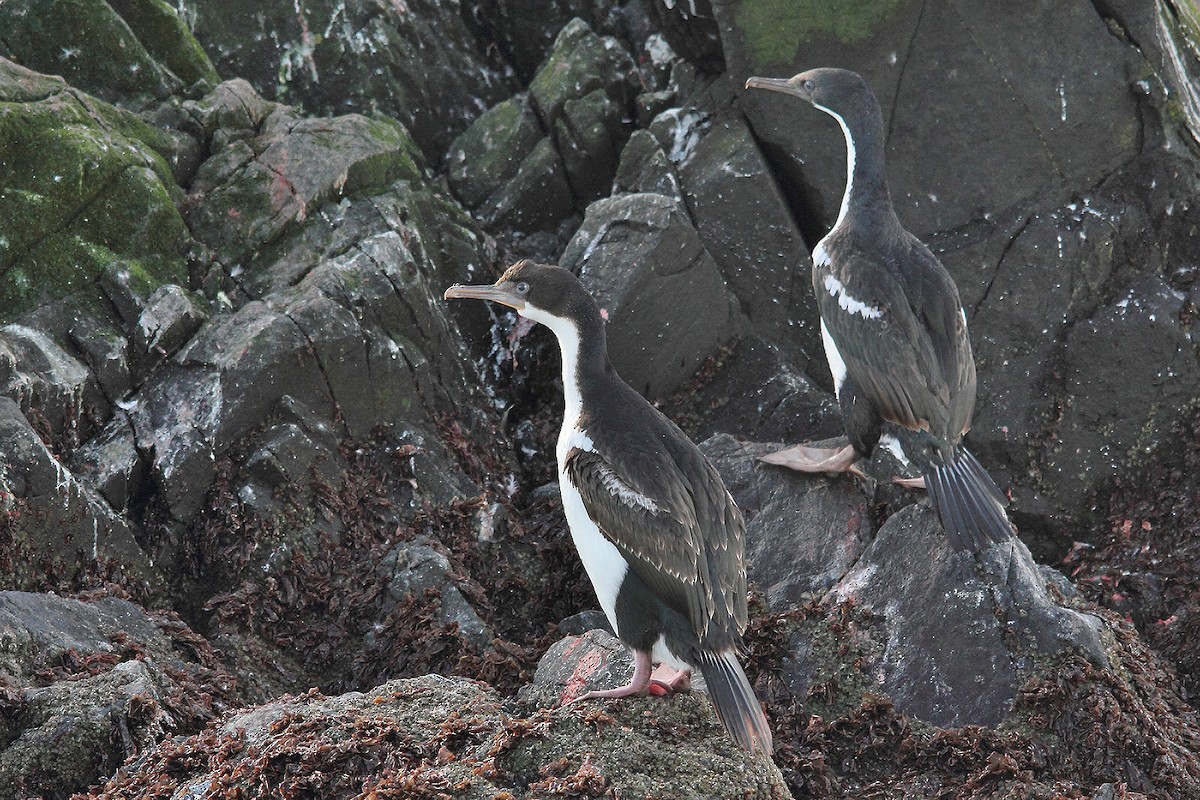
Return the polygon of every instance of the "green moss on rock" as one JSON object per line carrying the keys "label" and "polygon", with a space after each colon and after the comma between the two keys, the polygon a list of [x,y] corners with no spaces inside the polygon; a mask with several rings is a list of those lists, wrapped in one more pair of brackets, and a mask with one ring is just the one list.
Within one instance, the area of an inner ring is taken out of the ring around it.
{"label": "green moss on rock", "polygon": [[863,0],[744,0],[736,15],[737,24],[743,33],[749,53],[756,65],[789,64],[796,59],[800,45],[815,38],[832,38],[845,44],[861,41],[876,32],[902,4],[903,0],[876,0],[868,3]]}
{"label": "green moss on rock", "polygon": [[146,49],[123,19],[103,0],[30,0],[30,2],[0,4],[0,30],[6,33],[0,41],[0,54],[40,72],[61,75],[70,84],[107,99],[148,94],[158,97],[166,96],[177,84]]}
{"label": "green moss on rock", "polygon": [[118,260],[136,261],[156,282],[180,282],[186,277],[183,259],[188,233],[172,197],[179,192],[171,180],[169,168],[158,154],[140,140],[124,135],[123,129],[152,140],[149,127],[100,103],[65,93],[30,103],[0,103],[0,320],[8,320],[41,303],[88,288],[108,265]]}
{"label": "green moss on rock", "polygon": [[220,81],[215,68],[195,37],[174,8],[163,0],[108,0],[108,4],[117,11],[149,53],[187,85],[203,82],[211,87]]}

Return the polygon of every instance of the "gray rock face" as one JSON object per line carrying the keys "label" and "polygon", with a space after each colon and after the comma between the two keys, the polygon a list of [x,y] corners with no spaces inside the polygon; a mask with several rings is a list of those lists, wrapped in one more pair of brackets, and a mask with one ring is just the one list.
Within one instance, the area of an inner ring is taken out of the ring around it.
{"label": "gray rock face", "polygon": [[708,255],[682,204],[659,194],[630,194],[602,200],[590,205],[583,224],[562,255],[560,265],[578,274],[585,285],[599,300],[609,320],[608,349],[623,378],[639,391],[652,398],[662,398],[690,380],[706,357],[733,337],[738,323],[737,310],[713,259]]}
{"label": "gray rock face", "polygon": [[678,170],[690,213],[706,249],[713,258],[751,325],[759,334],[777,343],[802,370],[813,360],[816,370],[823,370],[824,359],[811,284],[811,261],[786,201],[750,131],[740,117],[725,117],[713,122]]}
{"label": "gray rock face", "polygon": [[[1062,410],[1088,406],[1098,384],[1064,379],[1063,364],[1083,365],[1090,337],[1081,330],[1093,325],[1100,307],[1127,295],[1149,274],[1170,283],[1172,253],[1189,262],[1195,245],[1177,226],[1191,216],[1198,171],[1191,156],[1180,159],[1179,136],[1191,141],[1184,75],[1194,68],[1170,10],[1118,5],[1104,12],[1086,3],[1068,3],[1015,22],[987,9],[931,17],[916,2],[879,5],[844,14],[767,14],[750,2],[716,7],[730,76],[739,87],[750,74],[786,75],[831,63],[861,72],[880,98],[886,120],[888,175],[900,220],[934,249],[955,278],[966,306],[977,358],[980,392],[970,444],[1013,496],[1015,516],[1041,558],[1063,552],[1073,538],[1088,538],[1084,496],[1136,462],[1129,435],[1118,432],[1113,442],[1078,423]],[[844,143],[834,120],[782,95],[752,90],[738,101],[788,197],[801,230],[810,244],[825,233],[836,214],[844,184]],[[1157,386],[1146,379],[1103,390],[1149,430],[1164,427]],[[1167,339],[1179,341],[1187,325],[1175,324]],[[1039,56],[1015,60],[1014,50],[1027,48]],[[1126,336],[1140,336],[1131,320]],[[1126,46],[1141,37],[1143,50]],[[1107,464],[1094,472],[1083,465]]]}
{"label": "gray rock face", "polygon": [[969,724],[996,725],[1005,717],[1016,694],[1020,673],[1028,664],[1030,641],[1044,658],[1068,646],[1105,664],[1100,621],[1052,604],[1046,596],[1046,578],[1018,540],[989,550],[982,570],[974,569],[970,559],[952,554],[931,511],[913,506],[888,521],[873,545],[834,590],[841,601],[850,598],[883,620],[880,637],[887,644],[872,672],[900,710],[941,727]]}
{"label": "gray rock face", "polygon": [[379,6],[369,2],[309,3],[299,10],[266,2],[250,3],[207,0],[196,4],[195,34],[217,55],[214,63],[222,74],[245,78],[264,96],[287,103],[302,103],[310,113],[322,115],[377,111],[404,122],[428,158],[437,159],[453,136],[482,110],[512,92],[501,65],[478,43],[468,23],[468,12],[458,3],[417,2]]}
{"label": "gray rock face", "polygon": [[237,696],[227,674],[218,678],[226,685],[204,687],[210,694],[205,700],[195,686],[216,676],[204,660],[212,650],[182,658],[184,626],[165,620],[154,620],[131,602],[110,598],[88,603],[41,594],[0,592],[0,674],[5,712],[0,728],[0,798],[10,800],[31,795],[64,796],[83,789],[115,770],[126,758],[148,749],[173,732],[196,730],[198,712],[208,715]]}
{"label": "gray rock face", "polygon": [[4,536],[6,553],[3,571],[7,585],[21,585],[42,578],[46,570],[61,569],[79,563],[89,569],[103,571],[102,563],[111,562],[133,582],[149,580],[157,573],[139,545],[127,520],[115,513],[90,485],[81,482],[41,440],[15,402],[7,397],[0,397],[0,452],[4,453],[4,467],[0,474],[0,504],[5,520]]}
{"label": "gray rock face", "polygon": [[391,579],[387,590],[394,600],[399,601],[409,594],[420,596],[429,592],[436,593],[440,600],[441,620],[443,624],[456,624],[460,633],[481,647],[485,646],[495,635],[480,618],[453,581],[451,564],[447,558],[425,543],[418,542],[400,544],[383,559],[379,567]]}
{"label": "gray rock face", "polygon": [[525,92],[499,104],[478,118],[452,145],[446,157],[450,189],[491,228],[529,232],[550,229],[584,205],[608,192],[621,149],[629,134],[628,117],[637,73],[630,55],[614,38],[598,36],[582,19],[576,18],[560,30],[548,55]]}
{"label": "gray rock face", "polygon": [[818,480],[759,462],[755,459],[780,447],[772,444],[747,444],[721,434],[700,444],[702,452],[714,464],[746,518],[746,562],[749,582],[762,592],[769,607],[777,609],[801,604],[815,595],[820,596],[837,584],[856,562],[875,535],[866,499],[851,480]]}

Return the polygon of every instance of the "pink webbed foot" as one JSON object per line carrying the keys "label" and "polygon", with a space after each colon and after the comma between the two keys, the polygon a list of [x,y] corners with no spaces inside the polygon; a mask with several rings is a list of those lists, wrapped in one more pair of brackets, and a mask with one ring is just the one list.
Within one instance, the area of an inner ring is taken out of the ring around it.
{"label": "pink webbed foot", "polygon": [[761,462],[788,467],[801,472],[822,473],[846,472],[865,480],[865,475],[855,464],[859,457],[850,444],[840,448],[820,448],[803,445],[795,445],[758,458]]}
{"label": "pink webbed foot", "polygon": [[650,677],[649,693],[658,696],[665,696],[676,693],[688,691],[691,686],[691,670],[678,670],[661,663],[653,672]]}
{"label": "pink webbed foot", "polygon": [[635,667],[633,675],[626,685],[612,689],[589,691],[569,701],[564,705],[571,705],[584,700],[606,698],[621,698],[638,695],[643,695],[650,691],[652,664],[650,654],[634,651],[634,663]]}
{"label": "pink webbed foot", "polygon": [[892,480],[895,484],[912,489],[926,489],[925,481],[923,477],[909,478],[903,478],[895,475]]}

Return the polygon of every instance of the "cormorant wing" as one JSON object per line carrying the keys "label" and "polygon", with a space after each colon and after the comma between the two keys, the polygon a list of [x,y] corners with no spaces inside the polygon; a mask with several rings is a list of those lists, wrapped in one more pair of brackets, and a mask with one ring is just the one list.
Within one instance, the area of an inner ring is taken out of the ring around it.
{"label": "cormorant wing", "polygon": [[[747,619],[744,555],[744,519],[712,467],[686,438],[683,447],[672,447],[658,440],[640,446],[628,441],[604,451],[575,448],[568,452],[563,469],[580,493],[587,512],[606,538],[618,548],[639,576],[665,604],[688,618],[699,641],[704,645],[712,637],[733,642],[745,627]],[[685,437],[671,422],[661,418],[680,437]]]}
{"label": "cormorant wing", "polygon": [[917,239],[906,233],[900,245],[886,255],[883,262],[845,240],[838,242],[835,258],[814,264],[814,286],[820,313],[859,396],[869,402],[884,419],[914,430],[926,430],[949,441],[956,441],[969,426],[975,395],[974,365],[957,287],[933,254]]}

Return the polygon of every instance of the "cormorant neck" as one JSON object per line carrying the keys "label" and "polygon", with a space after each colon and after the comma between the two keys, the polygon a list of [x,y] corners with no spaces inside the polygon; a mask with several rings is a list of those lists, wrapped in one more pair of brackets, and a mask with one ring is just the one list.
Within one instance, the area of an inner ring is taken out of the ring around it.
{"label": "cormorant neck", "polygon": [[885,168],[885,145],[882,115],[878,103],[869,90],[853,98],[842,110],[836,111],[815,103],[816,107],[834,117],[842,127],[847,149],[847,182],[838,218],[833,229],[838,230],[857,221],[867,222],[874,230],[894,221],[898,225],[887,184]]}
{"label": "cormorant neck", "polygon": [[557,338],[560,348],[565,405],[564,421],[576,420],[582,408],[582,385],[616,375],[607,356],[605,325],[598,309],[589,297],[585,302],[574,303],[569,315],[556,315],[528,306],[521,313],[525,316],[550,328]]}

